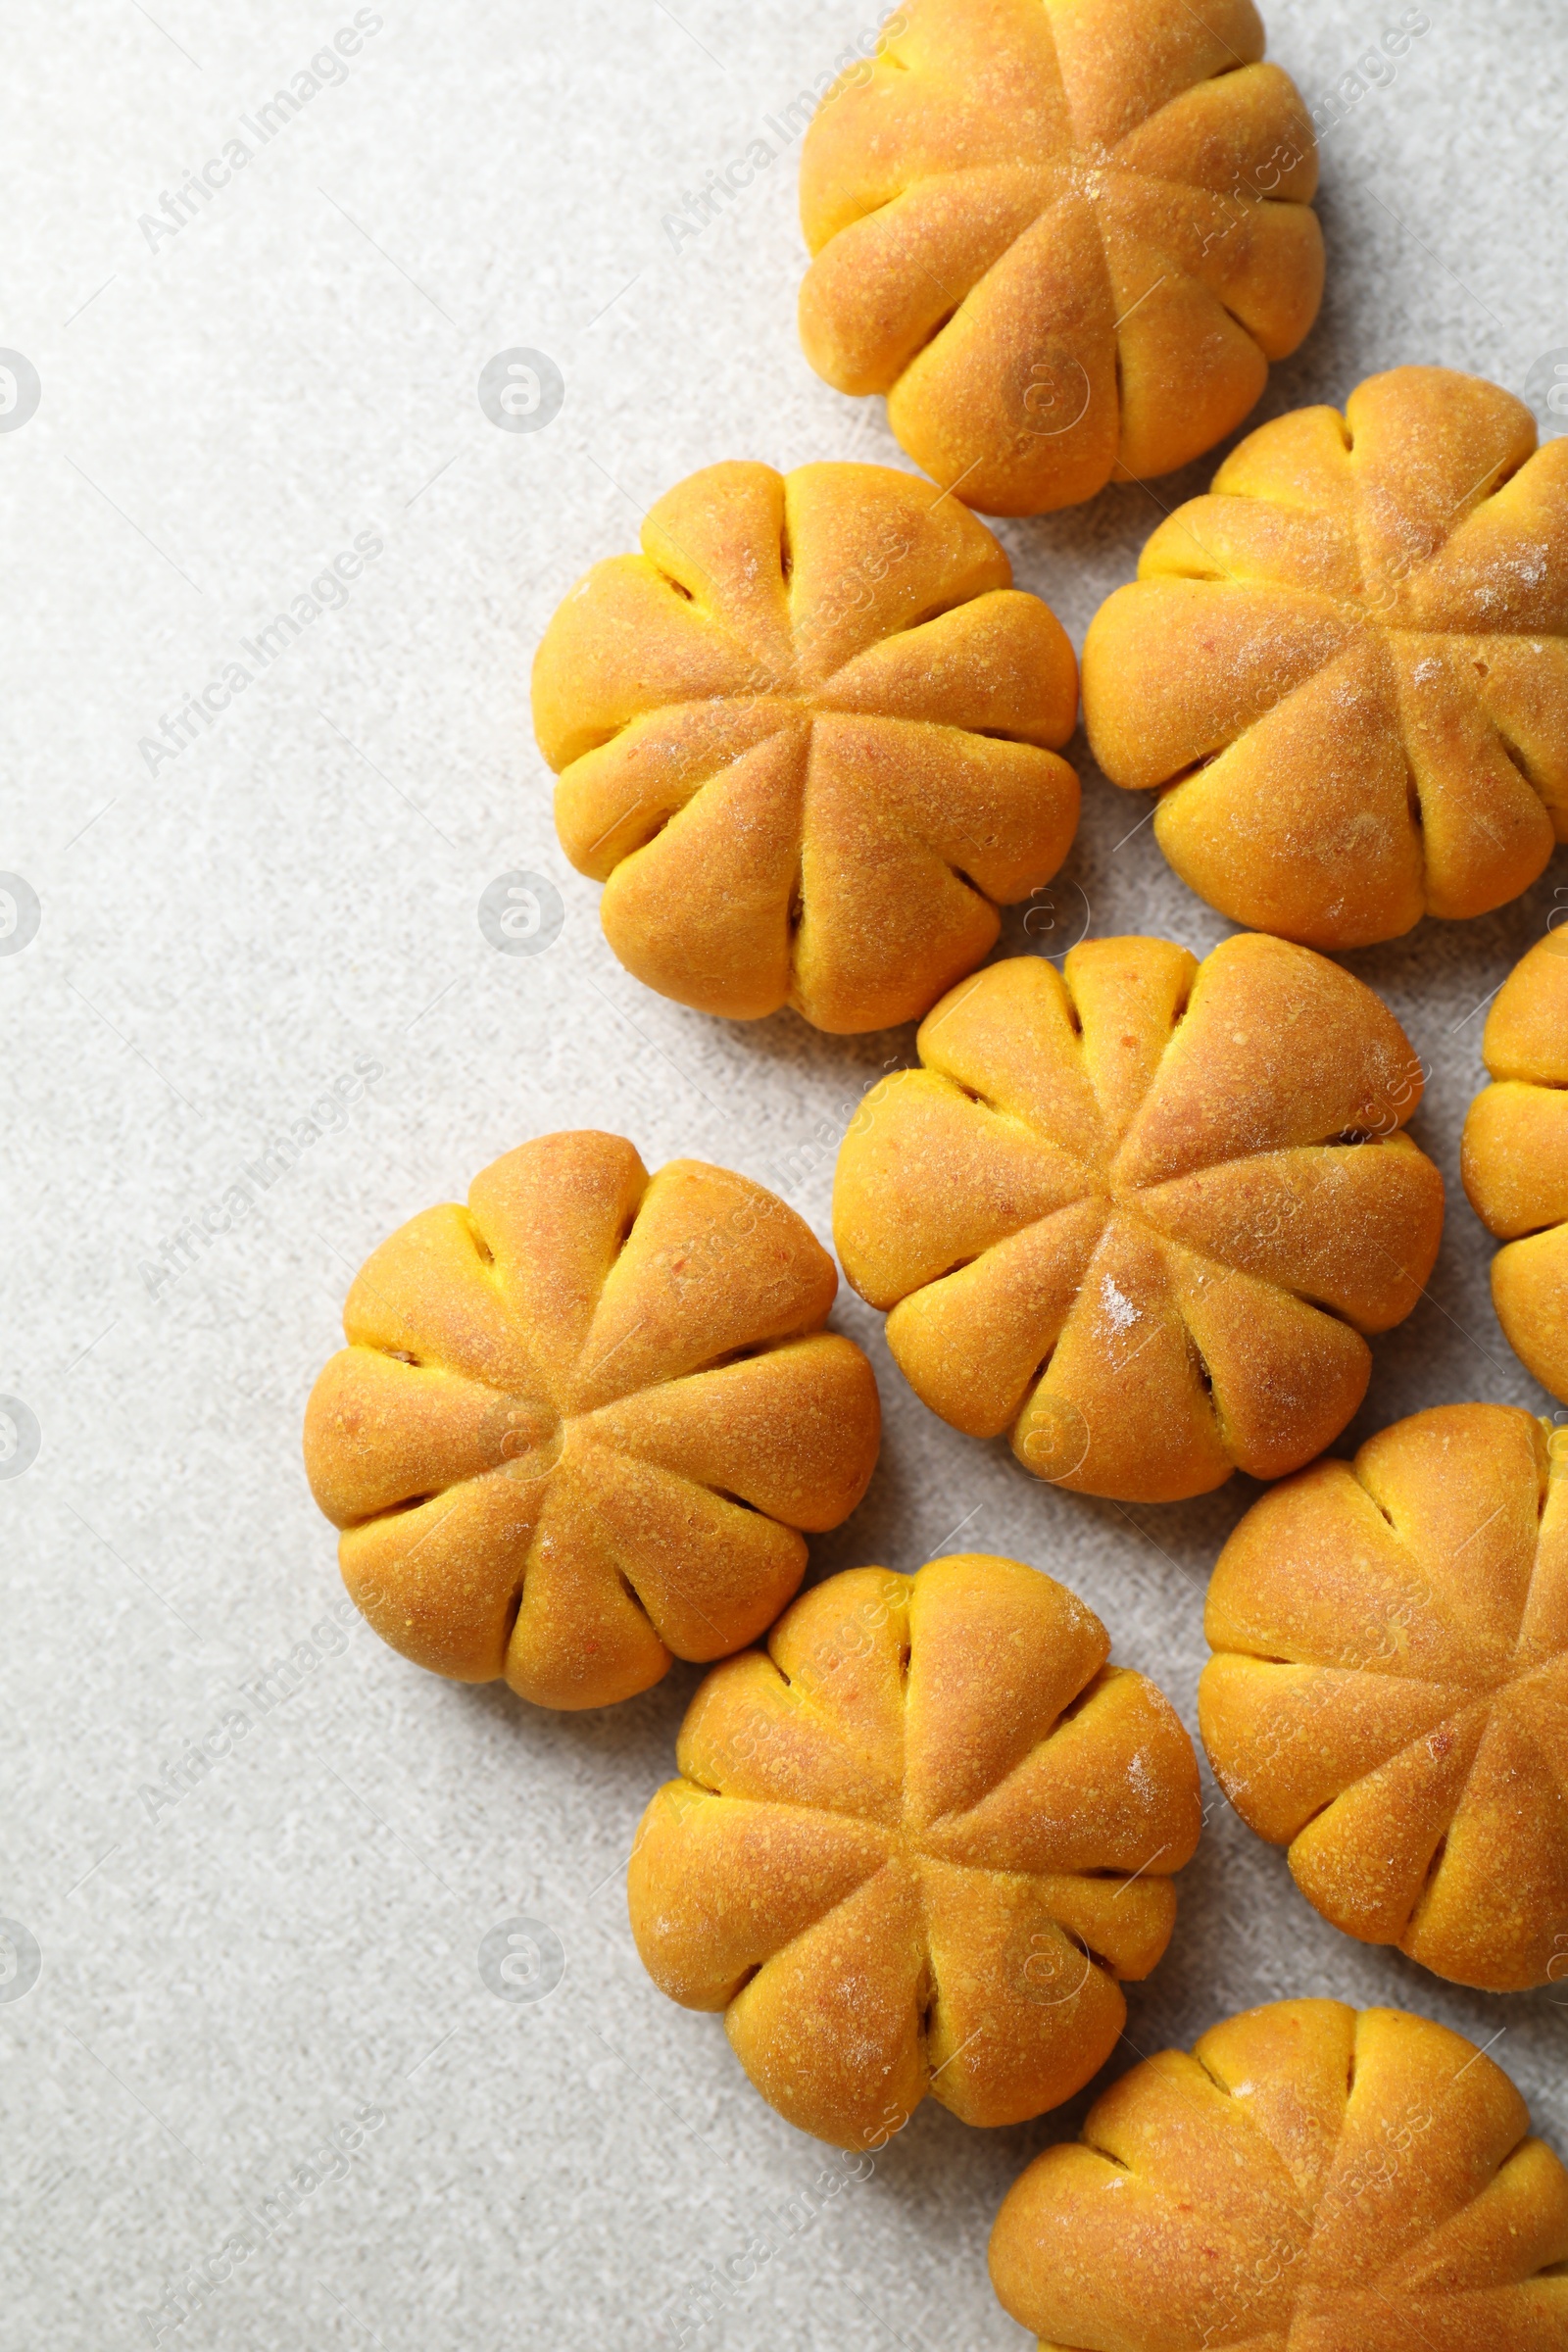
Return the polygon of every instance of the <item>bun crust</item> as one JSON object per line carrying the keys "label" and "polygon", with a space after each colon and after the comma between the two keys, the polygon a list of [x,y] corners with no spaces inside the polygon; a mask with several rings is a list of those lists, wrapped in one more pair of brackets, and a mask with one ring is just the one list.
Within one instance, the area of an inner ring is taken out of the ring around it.
{"label": "bun crust", "polygon": [[1144,548],[1137,581],[1114,592],[1093,621],[1084,649],[1085,718],[1096,757],[1115,784],[1162,791],[1153,830],[1173,868],[1203,898],[1234,920],[1321,948],[1354,948],[1403,935],[1426,913],[1458,918],[1486,913],[1529,888],[1568,831],[1568,439],[1539,450],[1532,412],[1497,386],[1445,368],[1410,367],[1368,379],[1350,396],[1344,417],[1328,407],[1298,410],[1257,429],[1221,466],[1211,492],[1173,514]]}
{"label": "bun crust", "polygon": [[1077,666],[1066,633],[1039,598],[1012,590],[1009,560],[983,523],[926,482],[889,468],[842,464],[809,465],[782,477],[761,464],[721,464],[695,474],[661,499],[644,521],[642,554],[600,563],[571,592],[551,621],[533,665],[533,714],[540,749],[559,774],[555,820],[571,863],[604,885],[604,933],[622,963],[651,989],[707,1012],[751,1020],[789,1004],[821,1030],[853,1034],[915,1018],[996,943],[1000,905],[1023,900],[1054,874],[1073,839],[1080,808],[1077,775],[1055,753],[1077,721]]}
{"label": "bun crust", "polygon": [[1550,932],[1526,955],[1497,995],[1487,1022],[1482,1053],[1494,1082],[1472,1103],[1464,1129],[1461,1174],[1471,1205],[1491,1233],[1507,1245],[1496,1253],[1492,1268],[1493,1300],[1507,1340],[1533,1376],[1560,1401],[1568,1404],[1568,932]]}
{"label": "bun crust", "polygon": [[1167,1501],[1215,1489],[1237,1468],[1274,1479],[1321,1452],[1359,1407],[1371,1370],[1366,1338],[1409,1314],[1435,1260],[1444,1217],[1442,1177],[1399,1129],[1420,1101],[1421,1071],[1402,1030],[1371,991],[1326,959],[1272,938],[1235,937],[1202,962],[1169,943],[1138,938],[1088,942],[1067,955],[1063,974],[1034,956],[994,964],[950,994],[919,1030],[920,1069],[896,1072],[870,1093],[841,1148],[833,1201],[836,1246],[850,1283],[888,1316],[888,1347],[922,1401],[956,1427],[987,1440],[1005,1432],[1024,1466],[1059,1486],[1129,1500]]}
{"label": "bun crust", "polygon": [[505,1155],[474,1180],[466,1208],[452,1204],[419,1214],[374,1251],[350,1290],[343,1320],[349,1346],[322,1370],[306,1411],[305,1464],[318,1507],[343,1531],[339,1554],[346,1587],[381,1638],[417,1664],[465,1682],[504,1679],[525,1699],[564,1710],[607,1705],[657,1683],[675,1656],[706,1661],[753,1641],[798,1589],[808,1554],[802,1532],[835,1528],[861,1500],[879,1450],[879,1402],[870,1364],[850,1340],[821,1330],[838,1284],[832,1263],[802,1220],[777,1198],[735,1174],[692,1160],[673,1161],[651,1179],[628,1141],[585,1131],[548,1136]]}
{"label": "bun crust", "polygon": [[1212,0],[1201,11],[1164,0],[912,0],[886,28],[876,64],[852,67],[814,115],[802,151],[801,219],[813,260],[799,304],[802,344],[813,368],[845,393],[886,393],[891,429],[924,470],[987,513],[1024,515],[1088,500],[1109,480],[1163,473],[1199,456],[1238,424],[1263,392],[1269,363],[1294,351],[1313,324],[1325,274],[1321,232],[1309,205],[1318,178],[1315,140],[1307,110],[1287,74],[1263,63],[1264,31],[1251,0]]}
{"label": "bun crust", "polygon": [[654,1982],[685,2007],[723,2012],[730,2041],[757,2089],[796,2127],[847,2149],[884,2146],[927,2092],[973,2125],[1015,2124],[1070,2097],[1109,2055],[1126,2016],[1118,1980],[1144,1978],[1165,1950],[1176,1913],[1169,1877],[1192,1856],[1201,1821],[1196,1756],[1174,1710],[1143,1675],[1109,1666],[1106,1630],[1080,1600],[1047,1576],[1008,1559],[958,1554],[903,1577],[876,1567],[838,1575],[802,1596],[771,1631],[766,1648],[721,1665],[703,1683],[678,1736],[680,1775],[653,1798],[634,1846],[627,1890],[633,1935]]}
{"label": "bun crust", "polygon": [[1553,1458],[1548,1426],[1516,1409],[1480,1403],[1424,1411],[1378,1434],[1349,1462],[1325,1460],[1265,1495],[1241,1521],[1214,1569],[1204,1620],[1213,1656],[1200,1681],[1200,1729],[1220,1786],[1250,1828],[1288,1850],[1296,1883],[1330,1923],[1364,1941],[1392,1944],[1444,1978],[1492,1991],[1524,1990],[1568,1974],[1568,1476]]}
{"label": "bun crust", "polygon": [[1525,2103],[1502,2070],[1458,2034],[1411,2014],[1306,1998],[1263,2006],[1217,2025],[1188,2053],[1168,2050],[1136,2066],[1092,2107],[1078,2144],[1053,2146],[1034,2161],[1004,2201],[991,2240],[992,2282],[1009,2314],[1040,2336],[1041,2352],[1071,2346],[1090,2352],[1557,2352],[1568,2339],[1568,2275],[1551,2270],[1568,2258],[1568,2173],[1529,2127]]}

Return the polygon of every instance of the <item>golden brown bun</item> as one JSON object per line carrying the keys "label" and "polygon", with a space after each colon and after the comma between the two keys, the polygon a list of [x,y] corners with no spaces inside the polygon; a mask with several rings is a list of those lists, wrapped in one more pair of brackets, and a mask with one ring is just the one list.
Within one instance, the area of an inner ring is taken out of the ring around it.
{"label": "golden brown bun", "polygon": [[1168,2050],[1135,2067],[1091,2108],[1080,2142],[1049,2148],[1024,2173],[1004,2202],[990,2242],[993,2284],[1009,2314],[1040,2335],[1042,2352],[1563,2352],[1568,2343],[1568,2275],[1544,2276],[1568,2257],[1568,2174],[1544,2142],[1528,2136],[1528,2108],[1505,2074],[1458,2034],[1409,2013],[1306,1998],[1262,2006],[1215,2026],[1189,2054]]}
{"label": "golden brown bun", "polygon": [[464,1682],[504,1679],[525,1699],[564,1710],[602,1706],[656,1684],[675,1656],[710,1660],[756,1639],[799,1587],[808,1552],[801,1532],[835,1528],[862,1498],[879,1449],[879,1403],[870,1365],[850,1340],[821,1331],[838,1284],[832,1263],[801,1219],[773,1195],[734,1174],[691,1160],[672,1161],[651,1180],[628,1141],[586,1131],[547,1136],[503,1156],[473,1181],[466,1209],[453,1203],[418,1214],[373,1252],[352,1286],[343,1315],[349,1347],[325,1366],[307,1407],[305,1464],[318,1504],[340,1530],[344,1583],[376,1632],[413,1661]]}
{"label": "golden brown bun", "polygon": [[1525,1989],[1568,1973],[1568,1478],[1548,1457],[1548,1426],[1514,1408],[1478,1404],[1426,1410],[1378,1434],[1348,1462],[1325,1460],[1264,1496],[1240,1523],[1213,1571],[1204,1625],[1214,1655],[1200,1681],[1200,1727],[1218,1781],[1250,1827],[1289,1850],[1291,1870],[1308,1900],[1339,1929],[1367,1942],[1392,1943],[1444,1978],[1494,1991]]}
{"label": "golden brown bun", "polygon": [[1482,1052],[1494,1081],[1472,1103],[1464,1128],[1462,1176],[1471,1204],[1491,1233],[1508,1243],[1492,1262],[1492,1296],[1506,1338],[1532,1374],[1558,1399],[1568,1403],[1568,932],[1550,932],[1528,953],[1499,991],[1488,1019]]}
{"label": "golden brown bun", "polygon": [[1033,956],[996,963],[950,994],[919,1030],[922,1070],[895,1072],[868,1096],[840,1152],[834,1200],[835,1243],[851,1284],[888,1315],[888,1347],[922,1401],[956,1427],[982,1439],[1007,1432],[1024,1466],[1065,1488],[1135,1500],[1177,1500],[1222,1485],[1235,1467],[1275,1478],[1319,1453],[1358,1408],[1370,1374],[1366,1333],[1388,1329],[1411,1312],[1436,1256],[1444,1214],[1440,1174],[1398,1129],[1421,1099],[1421,1069],[1400,1028],[1374,994],[1333,963],[1276,939],[1234,937],[1200,965],[1184,949],[1152,939],[1096,940],[1069,953],[1062,975]]}
{"label": "golden brown bun", "polygon": [[734,463],[701,470],[658,501],[642,527],[643,553],[599,564],[558,609],[533,664],[533,717],[541,751],[558,772],[557,831],[573,865],[606,885],[601,911],[606,937],[623,964],[654,990],[707,1012],[755,1019],[789,1004],[821,1030],[853,1034],[914,1018],[992,948],[1001,927],[996,905],[1021,901],[1057,871],[1076,831],[1080,794],[1075,772],[1050,749],[1070,737],[1077,714],[1077,664],[1064,631],[1041,600],[1012,589],[1009,560],[982,523],[928,483],[885,467],[822,463],[781,476],[763,465]]}
{"label": "golden brown bun", "polygon": [[801,217],[813,261],[801,292],[800,334],[810,366],[845,393],[887,393],[889,425],[914,461],[969,503],[993,514],[1029,514],[1089,499],[1108,480],[1163,473],[1200,455],[1239,423],[1262,393],[1270,363],[1297,349],[1318,314],[1324,271],[1321,232],[1309,205],[1318,174],[1313,126],[1290,77],[1262,63],[1264,29],[1250,0],[908,0],[889,26],[875,67],[855,66],[815,114],[802,151]]}
{"label": "golden brown bun", "polygon": [[1258,428],[1221,466],[1210,496],[1189,502],[1145,546],[1137,582],[1115,591],[1091,623],[1082,663],[1086,720],[1095,754],[1111,781],[1134,790],[1164,787],[1153,828],[1170,864],[1198,893],[1236,921],[1323,948],[1357,947],[1406,933],[1422,916],[1474,917],[1514,898],[1534,881],[1568,829],[1568,439],[1539,451],[1531,411],[1497,386],[1443,368],[1409,367],[1368,379],[1350,396],[1344,418],[1328,407],[1299,410]]}
{"label": "golden brown bun", "polygon": [[685,2007],[724,2012],[729,2040],[758,2090],[798,2128],[848,2149],[883,2146],[928,2091],[967,2123],[998,2126],[1029,2118],[1072,2095],[1109,2055],[1126,2016],[1117,1979],[1143,1979],[1163,1954],[1175,1918],[1170,1877],[1194,1852],[1201,1820],[1196,1758],[1175,1711],[1143,1675],[1107,1666],[1108,1638],[1098,1618],[1060,1584],[1012,1560],[969,1554],[942,1559],[906,1578],[876,1567],[840,1574],[801,1597],[772,1630],[767,1647],[718,1667],[702,1685],[678,1736],[680,1774],[652,1800],[635,1843],[627,1889],[634,1939],[655,1983]]}

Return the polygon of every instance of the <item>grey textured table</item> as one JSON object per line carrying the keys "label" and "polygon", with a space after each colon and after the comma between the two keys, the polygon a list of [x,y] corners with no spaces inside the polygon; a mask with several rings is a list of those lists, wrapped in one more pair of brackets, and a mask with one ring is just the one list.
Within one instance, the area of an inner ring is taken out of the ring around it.
{"label": "grey textured table", "polygon": [[[6,1152],[0,1383],[37,1421],[37,1459],[0,1484],[6,1589],[0,1913],[26,1931],[0,1990],[0,2344],[3,2348],[537,2346],[956,2347],[1021,2345],[983,2272],[990,2217],[1022,2163],[1083,2111],[986,2135],[927,2104],[863,2178],[789,2129],[752,2093],[713,2020],[674,2010],[643,1979],[624,1921],[623,1857],[697,1677],[687,1669],[619,1710],[565,1720],[422,1675],[342,1621],[331,1537],[305,1490],[297,1426],[353,1269],[383,1233],[534,1133],[590,1124],[629,1133],[648,1160],[708,1155],[783,1189],[825,1239],[833,1148],[849,1104],[907,1034],[834,1042],[786,1017],[733,1028],[656,1000],[618,970],[558,848],[525,710],[529,656],[555,602],[591,560],[633,544],[639,509],[716,457],[899,459],[879,411],[820,386],[796,350],[795,147],[765,123],[875,25],[870,1],[580,0],[570,11],[453,0],[268,7],[263,0],[12,0],[3,104],[11,213],[0,339],[38,372],[38,409],[0,437],[8,559],[0,860],[37,894],[38,934],[0,961]],[[1273,0],[1272,51],[1332,113],[1321,205],[1331,263],[1323,319],[1257,414],[1329,398],[1393,363],[1444,360],[1519,387],[1568,338],[1565,24],[1560,2]],[[811,1574],[873,1560],[907,1570],[955,1542],[1037,1561],[1081,1592],[1192,1722],[1205,1573],[1253,1487],[1160,1511],[1066,1497],[926,1415],[892,1371],[876,1318],[847,1298],[835,1319],[870,1350],[884,1391],[887,1445],[867,1502],[813,1553]],[[1153,2050],[1247,2003],[1303,1991],[1418,2007],[1488,2042],[1568,2153],[1568,1995],[1472,1996],[1331,1932],[1216,1797],[1166,1963],[1131,1996],[1128,2043]],[[1545,1407],[1494,1322],[1484,1238],[1456,1189],[1458,1130],[1479,1078],[1480,1005],[1568,890],[1563,857],[1524,902],[1347,960],[1393,1004],[1434,1075],[1415,1131],[1451,1182],[1449,1228],[1428,1299],[1384,1342],[1356,1437],[1422,1404],[1480,1396]],[[1177,883],[1080,746],[1086,811],[1049,936],[1004,951],[1139,928],[1207,948],[1226,928]],[[1158,515],[1131,487],[1077,513],[1002,528],[1018,572],[1081,635]],[[565,920],[548,954],[498,955],[476,919],[484,888],[518,868],[554,881]],[[498,431],[474,396],[484,364],[518,347],[550,355],[565,401],[544,430]],[[478,1973],[481,1938],[520,1915],[559,1936],[564,1974],[545,2000],[499,2000]],[[299,1685],[170,1802],[170,1769],[289,1652]],[[176,1274],[173,1239],[298,1123],[293,1162]],[[672,235],[683,195],[764,138],[777,152],[700,234]],[[1418,13],[1430,18],[1382,87],[1355,69],[1371,40]],[[222,710],[161,730],[230,663],[250,673]],[[694,2325],[708,2266],[752,2274]],[[294,636],[258,637],[298,597],[321,608]],[[326,53],[298,111],[260,109]],[[1206,481],[1206,464],[1160,487],[1168,504]]]}

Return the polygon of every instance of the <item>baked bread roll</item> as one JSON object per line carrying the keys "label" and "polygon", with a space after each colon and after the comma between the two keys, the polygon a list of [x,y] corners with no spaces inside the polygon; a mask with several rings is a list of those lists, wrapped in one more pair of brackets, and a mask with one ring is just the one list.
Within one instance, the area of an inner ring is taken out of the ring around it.
{"label": "baked bread roll", "polygon": [[1192,1856],[1201,1821],[1195,1755],[1174,1710],[1143,1675],[1107,1665],[1109,1639],[1096,1615],[1056,1582],[1014,1561],[971,1554],[939,1559],[906,1578],[876,1567],[840,1574],[803,1595],[772,1630],[766,1648],[721,1665],[702,1684],[678,1737],[679,1777],[655,1795],[639,1831],[629,1872],[629,1911],[639,1952],[660,1988],[688,2008],[723,2012],[730,2041],[757,2089],[796,2127],[847,2149],[883,2146],[928,2092],[967,2123],[1017,2123],[1068,2098],[1109,2055],[1126,2016],[1118,1980],[1145,1978],[1166,1948],[1176,1913],[1170,1876]]}
{"label": "baked bread roll", "polygon": [[808,363],[841,392],[887,395],[889,426],[914,461],[970,504],[997,514],[1030,514],[1091,498],[1108,480],[1163,473],[1200,455],[1239,423],[1262,393],[1270,363],[1297,349],[1315,319],[1323,287],[1323,245],[1312,211],[1318,161],[1308,111],[1286,74],[1263,63],[1264,28],[1250,0],[907,0],[885,32],[874,67],[854,66],[815,114],[802,150],[801,218],[813,261],[801,292],[800,332]]}
{"label": "baked bread roll", "polygon": [[834,1266],[802,1220],[771,1193],[722,1169],[679,1159],[650,1178],[630,1142],[585,1131],[548,1136],[503,1156],[473,1181],[466,1208],[452,1203],[419,1214],[376,1250],[351,1287],[343,1318],[348,1347],[324,1367],[306,1412],[305,1464],[318,1504],[341,1531],[340,1561],[348,1590],[377,1634],[414,1662],[466,1683],[504,1678],[525,1699],[564,1710],[607,1705],[656,1684],[675,1656],[708,1661],[756,1639],[799,1587],[808,1552],[802,1532],[836,1528],[863,1496],[879,1447],[879,1401],[869,1363],[850,1340],[821,1330],[838,1286]]}
{"label": "baked bread roll", "polygon": [[625,967],[658,992],[707,1012],[749,1020],[791,1004],[818,1029],[857,1033],[915,1018],[996,943],[999,905],[1023,900],[1054,874],[1072,842],[1080,807],[1077,775],[1052,749],[1070,738],[1077,712],[1077,664],[1064,631],[1041,600],[1012,589],[1009,560],[990,532],[957,502],[911,475],[877,466],[821,463],[781,476],[763,465],[734,463],[703,469],[659,500],[642,526],[643,553],[599,564],[558,609],[534,661],[532,711],[541,751],[558,772],[557,831],[573,865],[606,885],[601,911],[606,937]]}
{"label": "baked bread roll", "polygon": [[1023,2174],[1003,2204],[991,2240],[992,2280],[1006,2311],[1040,2336],[1041,2352],[1561,2352],[1568,2334],[1568,2176],[1554,2154],[1529,2132],[1529,2110],[1507,2075],[1459,2034],[1392,2008],[1357,2012],[1331,2000],[1299,1999],[1257,2007],[1210,2029],[1189,2054],[1169,2049],[1133,2068],[1091,2108],[1079,2143],[1049,2148]]}
{"label": "baked bread roll", "polygon": [[1295,1881],[1330,1923],[1364,1941],[1393,1944],[1443,1978],[1494,1991],[1525,1989],[1568,1973],[1568,1475],[1551,1458],[1548,1426],[1514,1408],[1476,1403],[1424,1411],[1379,1433],[1348,1462],[1325,1459],[1264,1496],[1243,1519],[1220,1555],[1209,1589],[1204,1628],[1214,1652],[1200,1685],[1200,1733],[1221,1788],[1252,1830],[1288,1849]]}
{"label": "baked bread roll", "polygon": [[1483,1058],[1494,1081],[1471,1105],[1463,1131],[1462,1177],[1471,1205],[1491,1233],[1507,1244],[1493,1260],[1492,1287],[1495,1309],[1508,1342],[1536,1379],[1562,1402],[1568,1403],[1568,932],[1550,932],[1524,956],[1495,999],[1484,1032]]}
{"label": "baked bread roll", "polygon": [[946,1421],[979,1439],[1008,1433],[1015,1454],[1037,1475],[1077,1491],[1147,1502],[1180,1499],[1220,1486],[1236,1468],[1275,1478],[1321,1452],[1360,1405],[1371,1368],[1366,1338],[1409,1314],[1435,1260],[1443,1224],[1440,1174],[1399,1129],[1421,1100],[1421,1069],[1398,1024],[1370,990],[1328,960],[1275,939],[1234,937],[1200,964],[1185,949],[1150,938],[1091,941],[1067,955],[1063,974],[1033,956],[995,963],[952,992],[920,1028],[921,1069],[896,1072],[872,1091],[844,1140],[834,1191],[835,1245],[851,1284],[888,1316],[887,1344],[917,1396]]}
{"label": "baked bread roll", "polygon": [[1322,948],[1352,948],[1405,934],[1424,914],[1467,918],[1503,905],[1531,885],[1568,832],[1568,438],[1536,452],[1536,421],[1521,401],[1478,377],[1414,366],[1370,378],[1351,395],[1343,417],[1327,406],[1297,411],[1259,427],[1222,465],[1209,495],[1178,509],[1145,546],[1136,582],[1114,592],[1091,624],[1082,661],[1086,720],[1097,759],[1115,784],[1162,791],[1153,830],[1172,866],[1195,891],[1236,921]]}

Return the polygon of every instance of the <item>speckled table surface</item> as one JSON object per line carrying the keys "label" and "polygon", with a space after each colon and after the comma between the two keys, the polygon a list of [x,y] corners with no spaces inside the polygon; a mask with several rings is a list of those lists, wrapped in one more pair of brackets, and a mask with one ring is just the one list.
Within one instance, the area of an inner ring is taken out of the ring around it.
{"label": "speckled table surface", "polygon": [[[12,213],[0,340],[37,371],[37,411],[0,438],[8,565],[0,861],[37,895],[37,936],[0,960],[6,1151],[0,1389],[23,1401],[26,1473],[0,1481],[6,1593],[0,1913],[24,1930],[0,2005],[0,2347],[578,2346],[950,2347],[1022,2344],[986,2284],[984,2241],[1003,2189],[1084,2103],[1023,2129],[975,2133],[929,2104],[858,2180],[760,2103],[712,2020],[669,2007],[643,1978],[624,1920],[623,1862],[640,1808],[667,1771],[693,1669],[613,1712],[564,1719],[424,1676],[341,1620],[332,1540],[304,1487],[298,1422],[355,1265],[384,1232],[529,1135],[583,1124],[630,1134],[651,1165],[692,1152],[775,1184],[827,1238],[832,1151],[849,1103],[906,1037],[828,1040],[792,1018],[730,1027],[649,996],[618,969],[557,845],[525,710],[529,656],[555,602],[591,560],[625,547],[657,492],[715,457],[899,459],[880,413],[817,383],[796,349],[795,151],[762,126],[875,24],[850,1],[515,4],[14,0],[3,103]],[[1568,34],[1558,0],[1495,6],[1273,0],[1270,51],[1332,112],[1321,204],[1331,265],[1324,316],[1258,414],[1344,395],[1365,373],[1408,359],[1456,363],[1518,388],[1568,337],[1562,256]],[[835,1320],[870,1350],[885,1396],[887,1445],[866,1503],[813,1551],[811,1575],[873,1560],[907,1569],[956,1542],[1036,1561],[1077,1589],[1193,1724],[1204,1577],[1252,1486],[1176,1508],[1128,1510],[1056,1493],[931,1419],[894,1373],[876,1318],[848,1296]],[[1468,1995],[1320,1923],[1267,1850],[1216,1800],[1164,1965],[1131,1995],[1130,2045],[1182,2043],[1232,2008],[1302,1991],[1416,2006],[1488,2042],[1568,2153],[1568,1999]],[[1568,886],[1563,857],[1518,906],[1346,959],[1395,1006],[1433,1076],[1414,1131],[1451,1184],[1448,1234],[1427,1298],[1385,1341],[1354,1439],[1422,1404],[1482,1396],[1546,1408],[1494,1321],[1486,1241],[1456,1189],[1459,1126],[1480,1078],[1481,1005]],[[1085,821],[1055,896],[1059,931],[1007,952],[1138,928],[1207,948],[1226,927],[1179,884],[1079,745]],[[1077,643],[1158,514],[1128,487],[1078,513],[1001,527],[1021,583],[1049,598]],[[142,1795],[231,1708],[240,1685],[293,1650],[300,1685],[172,1804]],[[474,395],[485,363],[516,347],[548,353],[564,392],[548,430],[498,432]],[[564,1970],[547,2000],[497,2000],[476,1964],[486,1933],[517,1915],[549,1924]],[[564,912],[548,954],[497,955],[476,918],[485,888],[516,869],[547,876]],[[171,1241],[298,1122],[294,1166],[169,1280]],[[702,234],[672,241],[663,216],[760,136],[777,152]],[[230,663],[250,673],[212,727],[156,760],[142,745]],[[259,111],[357,22],[360,45],[294,115]],[[766,2249],[698,2336],[689,2316],[704,2277],[756,2241]],[[288,2183],[293,2215],[242,2262],[220,2249]],[[1370,42],[1413,13],[1429,22],[1387,74],[1357,71]],[[210,197],[165,234],[162,199],[208,166]],[[321,609],[272,653],[258,634],[298,597]],[[340,597],[311,585],[356,547],[362,565]],[[1206,464],[1160,488],[1169,505],[1206,481]]]}

